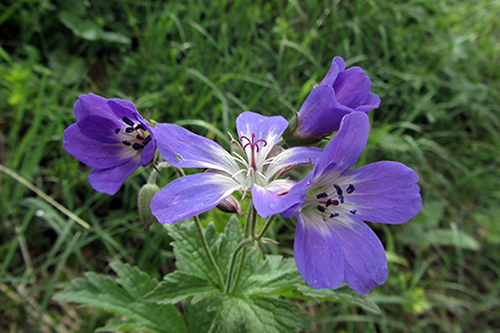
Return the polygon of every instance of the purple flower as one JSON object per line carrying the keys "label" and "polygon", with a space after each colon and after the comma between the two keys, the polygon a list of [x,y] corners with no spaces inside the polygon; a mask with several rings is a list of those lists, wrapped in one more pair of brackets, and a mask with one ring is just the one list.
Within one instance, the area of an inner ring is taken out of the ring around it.
{"label": "purple flower", "polygon": [[150,126],[139,114],[132,103],[119,99],[112,99],[108,100],[93,94],[79,96],[74,106],[74,112],[77,122],[69,126],[64,132],[64,139],[63,144],[66,151],[83,163],[95,169],[89,174],[89,182],[96,191],[114,195],[128,176],[141,166],[146,166],[152,162],[156,149],[156,143]]}
{"label": "purple flower", "polygon": [[208,172],[185,176],[171,182],[153,197],[150,208],[160,223],[174,223],[212,209],[235,191],[251,192],[254,205],[260,215],[267,216],[278,207],[269,207],[267,200],[272,193],[290,189],[294,182],[277,178],[285,171],[299,164],[307,163],[311,160],[316,161],[323,149],[298,147],[285,150],[275,145],[289,123],[282,117],[266,117],[250,112],[244,112],[237,119],[237,130],[241,144],[231,155],[216,143],[174,124],[158,124],[153,130],[158,142],[158,148],[166,162],[176,167],[187,168],[206,168]]}
{"label": "purple flower", "polygon": [[298,123],[294,135],[295,137],[304,138],[321,138],[330,134],[338,130],[342,119],[344,116],[353,112],[367,112],[378,107],[381,99],[375,94],[370,93],[371,81],[364,71],[359,67],[352,67],[346,70],[344,60],[340,57],[335,57],[332,62],[331,68],[319,86],[312,91],[300,109],[298,116]]}
{"label": "purple flower", "polygon": [[387,278],[387,261],[382,243],[364,221],[397,224],[406,222],[421,210],[421,197],[419,191],[417,174],[411,169],[400,163],[385,161],[371,164],[349,172],[366,145],[369,128],[368,116],[363,113],[355,112],[344,117],[339,131],[327,145],[312,171],[300,182],[290,189],[288,194],[274,197],[273,201],[282,201],[282,208],[286,204],[290,208],[281,214],[286,217],[298,216],[294,249],[297,267],[307,284],[315,288],[338,288],[344,281],[360,294],[366,294],[373,288],[384,283]]}

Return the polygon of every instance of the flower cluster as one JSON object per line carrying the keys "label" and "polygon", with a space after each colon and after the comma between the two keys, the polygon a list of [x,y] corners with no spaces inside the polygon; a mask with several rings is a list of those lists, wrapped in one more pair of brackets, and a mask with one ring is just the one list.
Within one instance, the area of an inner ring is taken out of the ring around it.
{"label": "flower cluster", "polygon": [[[307,284],[315,288],[337,288],[344,282],[359,293],[364,294],[387,280],[387,261],[382,243],[365,221],[393,224],[405,223],[420,211],[421,205],[417,174],[403,164],[385,161],[371,164],[349,172],[363,151],[368,140],[369,124],[367,112],[378,107],[381,99],[370,91],[372,81],[360,67],[345,68],[343,58],[335,57],[329,71],[319,86],[310,93],[296,116],[290,123],[280,116],[267,117],[251,112],[243,112],[236,120],[237,138],[231,140],[231,151],[227,151],[214,141],[195,134],[177,125],[163,123],[152,127],[137,112],[131,103],[116,99],[107,100],[93,94],[81,96],[75,104],[76,123],[68,127],[64,134],[64,148],[78,160],[95,169],[89,175],[90,184],[98,191],[115,194],[125,179],[140,166],[146,166],[153,162],[156,149],[168,164],[177,168],[203,168],[204,172],[187,175],[172,181],[154,195],[150,203],[152,213],[160,223],[175,223],[207,211],[221,204],[235,192],[239,192],[242,198],[251,197],[255,209],[264,219],[280,213],[284,218],[297,218],[294,249],[297,268]],[[312,170],[299,182],[283,177],[285,173],[300,165],[308,165]],[[338,131],[323,149],[309,146],[319,142],[335,131]]]}

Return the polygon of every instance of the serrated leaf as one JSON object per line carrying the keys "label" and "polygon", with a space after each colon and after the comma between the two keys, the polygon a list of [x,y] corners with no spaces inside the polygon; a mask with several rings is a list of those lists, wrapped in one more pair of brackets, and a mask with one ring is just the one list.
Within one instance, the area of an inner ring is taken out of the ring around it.
{"label": "serrated leaf", "polygon": [[283,259],[283,257],[275,255],[268,255],[258,266],[254,274],[250,276],[242,287],[242,293],[249,295],[262,295],[271,294],[276,290],[288,285],[292,285],[296,283],[300,283],[302,279],[297,269],[293,258]]}
{"label": "serrated leaf", "polygon": [[232,255],[238,244],[242,241],[243,237],[242,231],[236,216],[232,216],[229,221],[226,227],[223,235],[221,235],[221,243],[219,249],[218,262],[222,273],[225,278],[228,273],[229,266]]}
{"label": "serrated leaf", "polygon": [[294,304],[286,301],[268,297],[257,297],[249,298],[229,297],[223,302],[218,319],[224,332],[238,332],[240,327],[243,324],[247,331],[252,333],[273,332],[296,332],[304,328],[312,327],[312,323],[305,314],[298,311],[298,307]]}
{"label": "serrated leaf", "polygon": [[315,289],[309,286],[301,284],[296,286],[298,291],[303,295],[314,299],[320,301],[348,302],[352,304],[355,304],[372,313],[380,315],[381,311],[379,307],[372,301],[368,295],[360,295],[355,291],[349,288],[340,288],[336,290],[328,289]]}
{"label": "serrated leaf", "polygon": [[[201,279],[208,281],[215,286],[219,286],[219,279],[212,265],[208,256],[204,250],[203,245],[199,237],[195,224],[196,223],[185,221],[168,226],[169,234],[174,240],[173,245],[176,258],[176,265],[179,270],[192,275],[196,276]],[[218,246],[220,243],[220,237],[215,231],[213,223],[209,223],[204,232],[205,236],[211,252],[216,257],[218,250]]]}
{"label": "serrated leaf", "polygon": [[[116,263],[112,266],[116,271],[119,276],[116,282],[105,276],[94,273],[86,273],[87,279],[76,279],[63,291],[55,296],[54,299],[65,301],[78,303],[90,307],[99,309],[120,315],[129,319],[129,323],[123,322],[123,325],[127,324],[127,327],[141,327],[140,331],[149,332],[188,332],[182,316],[175,307],[168,305],[160,305],[145,303],[138,300],[145,294],[139,295],[143,291],[149,292],[157,285],[147,275],[139,270],[123,264]],[[145,282],[148,278],[152,283]]]}
{"label": "serrated leaf", "polygon": [[156,289],[145,296],[144,300],[148,302],[156,302],[159,304],[174,304],[192,296],[204,297],[216,292],[221,292],[215,286],[206,280],[190,274],[185,273],[181,271],[176,271],[176,272],[166,275],[163,281],[158,285]]}
{"label": "serrated leaf", "polygon": [[139,300],[146,294],[152,291],[157,286],[157,282],[153,280],[145,273],[141,271],[136,267],[132,267],[131,265],[120,263],[122,262],[115,262],[110,265],[117,274],[119,276],[116,282],[122,286],[135,300]]}
{"label": "serrated leaf", "polygon": [[[207,310],[215,301],[209,298],[206,298],[198,302],[194,302],[194,300],[187,299],[184,303],[184,312],[186,319],[187,324],[190,332],[194,333],[209,332],[214,318],[218,314],[214,311],[209,311]],[[210,331],[212,332],[216,332],[218,331]]]}
{"label": "serrated leaf", "polygon": [[318,290],[306,285],[297,269],[293,258],[284,259],[280,256],[268,256],[260,263],[254,274],[250,277],[242,288],[242,293],[249,296],[254,296],[277,295],[306,300],[341,302],[348,302],[360,306],[367,311],[377,314],[381,313],[380,309],[368,296],[358,294],[354,290],[346,288],[341,288],[336,290],[328,289],[322,289]]}

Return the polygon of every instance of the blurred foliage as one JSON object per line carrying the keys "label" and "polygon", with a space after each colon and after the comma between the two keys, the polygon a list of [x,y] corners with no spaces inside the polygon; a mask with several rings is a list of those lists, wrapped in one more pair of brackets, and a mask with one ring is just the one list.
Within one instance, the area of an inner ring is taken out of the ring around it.
{"label": "blurred foliage", "polygon": [[[335,55],[343,56],[348,66],[362,66],[372,79],[372,90],[383,100],[379,109],[371,112],[372,128],[369,143],[357,166],[380,160],[397,160],[418,171],[425,209],[412,221],[400,226],[372,225],[387,247],[390,265],[388,283],[370,293],[384,314],[376,316],[348,305],[319,304],[307,301],[298,304],[316,324],[312,331],[418,332],[423,331],[492,332],[500,328],[500,230],[499,206],[500,122],[500,3],[496,0],[325,1],[265,0],[177,1],[103,1],[6,0],[0,6],[0,161],[91,224],[86,231],[8,176],[0,173],[0,331],[35,332],[88,332],[104,324],[109,317],[101,312],[63,305],[51,299],[68,281],[89,271],[108,273],[113,259],[136,265],[156,279],[174,269],[168,235],[160,225],[152,225],[150,233],[144,232],[136,211],[138,191],[147,178],[147,170],[137,172],[114,197],[94,192],[86,180],[89,170],[62,150],[62,131],[74,121],[72,106],[80,94],[92,92],[108,98],[118,97],[132,101],[142,113],[148,108],[156,121],[179,123],[200,134],[227,144],[226,131],[235,132],[234,120],[241,111],[250,110],[269,115],[291,116],[289,106],[297,111],[311,89],[321,81]],[[294,229],[279,220],[268,234],[280,241],[280,246],[267,245],[268,253],[291,254]],[[173,175],[166,171],[163,182]]]}

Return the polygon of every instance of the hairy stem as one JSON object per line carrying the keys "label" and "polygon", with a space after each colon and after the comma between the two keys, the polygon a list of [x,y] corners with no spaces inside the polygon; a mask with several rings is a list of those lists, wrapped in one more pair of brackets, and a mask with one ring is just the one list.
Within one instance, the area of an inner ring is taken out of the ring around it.
{"label": "hairy stem", "polygon": [[252,238],[247,238],[245,239],[239,243],[232,255],[230,264],[228,274],[226,281],[226,285],[225,292],[229,292],[231,281],[230,282],[233,273],[236,262],[236,260],[237,256],[242,249],[248,244],[252,242]]}
{"label": "hairy stem", "polygon": [[194,217],[194,221],[200,238],[202,242],[203,247],[210,261],[218,276],[219,282],[222,289],[225,289],[225,285],[223,277],[221,272],[211,252],[204,234],[201,222],[198,216],[196,214]]}
{"label": "hairy stem", "polygon": [[267,231],[270,226],[274,220],[276,216],[277,215],[271,215],[267,220],[264,226],[260,232],[255,237],[255,234],[252,236],[254,240],[259,241],[260,241]]}
{"label": "hairy stem", "polygon": [[[244,229],[244,239],[248,238],[251,240],[250,236],[250,232],[252,227],[256,223],[258,216],[255,208],[250,204],[248,213]],[[235,289],[236,291],[246,259],[247,251],[247,246],[242,246],[243,249],[239,265],[234,282],[230,287],[229,292],[232,293]]]}

